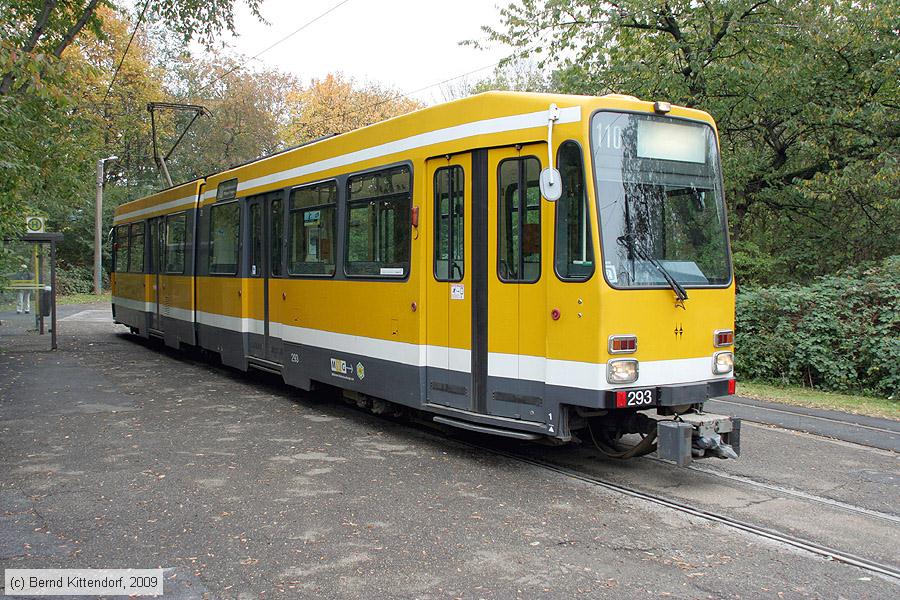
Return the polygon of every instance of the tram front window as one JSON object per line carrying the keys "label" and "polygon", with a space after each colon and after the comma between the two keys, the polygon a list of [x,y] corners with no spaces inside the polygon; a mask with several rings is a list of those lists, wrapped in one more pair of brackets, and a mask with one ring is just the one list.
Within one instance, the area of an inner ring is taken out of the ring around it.
{"label": "tram front window", "polygon": [[620,288],[668,287],[667,275],[682,287],[726,286],[731,280],[724,206],[716,140],[712,128],[705,124],[667,117],[598,111],[592,118],[591,138],[605,276],[610,285]]}

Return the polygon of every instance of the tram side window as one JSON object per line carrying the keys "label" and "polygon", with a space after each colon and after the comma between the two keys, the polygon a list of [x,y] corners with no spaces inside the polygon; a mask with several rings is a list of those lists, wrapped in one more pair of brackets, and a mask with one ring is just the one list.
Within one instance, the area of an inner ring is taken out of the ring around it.
{"label": "tram side window", "polygon": [[293,275],[333,275],[335,271],[336,210],[338,193],[337,182],[328,181],[291,190],[290,201],[290,217],[291,237],[289,257],[289,273]]}
{"label": "tram side window", "polygon": [[172,274],[180,274],[184,272],[184,264],[186,233],[186,213],[172,215],[168,215],[166,219],[165,246],[165,272]]}
{"label": "tram side window", "polygon": [[144,273],[144,248],[145,226],[144,222],[135,223],[130,226],[129,253],[129,266],[128,271],[135,273]]}
{"label": "tram side window", "polygon": [[126,225],[116,227],[115,238],[115,272],[128,272],[128,260],[129,242],[128,237],[130,228]]}
{"label": "tram side window", "polygon": [[590,217],[586,192],[581,149],[576,142],[568,141],[560,146],[558,153],[558,167],[562,177],[562,195],[556,204],[555,268],[560,279],[572,281],[581,281],[589,279],[594,271],[594,258],[591,238]]}
{"label": "tram side window", "polygon": [[233,201],[225,204],[213,205],[210,209],[210,234],[209,273],[214,274],[222,274],[235,275],[238,269],[239,243],[240,209],[238,203]]}
{"label": "tram side window", "polygon": [[536,282],[540,278],[541,262],[541,199],[539,187],[540,161],[534,157],[526,157],[506,160],[500,163],[498,175],[499,188],[498,235],[498,275],[503,282]]}
{"label": "tram side window", "polygon": [[257,277],[263,276],[263,228],[262,209],[260,203],[254,203],[249,206],[250,214],[250,276]]}
{"label": "tram side window", "polygon": [[348,275],[387,277],[403,277],[408,273],[410,258],[411,175],[409,167],[401,166],[348,178],[347,251],[345,270]]}
{"label": "tram side window", "polygon": [[283,212],[282,199],[276,198],[271,201],[271,225],[270,248],[271,276],[283,276],[282,248],[283,234]]}
{"label": "tram side window", "polygon": [[[439,168],[435,173],[434,192],[434,211],[435,215],[434,234],[434,278],[439,281],[461,281],[464,273],[464,174],[461,166]],[[450,251],[452,246],[452,258]]]}
{"label": "tram side window", "polygon": [[165,221],[162,216],[157,218],[153,218],[148,221],[149,229],[147,251],[148,273],[154,274],[157,273],[160,266],[160,260],[159,253],[161,252],[160,239],[160,222]]}

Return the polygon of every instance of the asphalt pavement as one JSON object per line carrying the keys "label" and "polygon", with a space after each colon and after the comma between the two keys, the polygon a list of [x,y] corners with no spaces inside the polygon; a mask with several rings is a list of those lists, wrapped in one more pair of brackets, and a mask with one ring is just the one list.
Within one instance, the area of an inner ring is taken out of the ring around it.
{"label": "asphalt pavement", "polygon": [[[0,568],[166,568],[166,598],[340,597],[345,598],[620,598],[629,597],[724,598],[895,598],[900,591],[897,581],[617,494],[562,475],[478,449],[419,424],[372,416],[322,394],[305,394],[268,375],[239,373],[137,338],[109,322],[107,306],[61,307],[60,351],[45,353],[35,335],[0,330]],[[745,465],[737,478],[772,480],[891,515],[897,515],[897,461],[893,453],[843,445],[805,434],[752,428],[749,446],[756,455],[777,447],[777,460],[718,462],[712,466]],[[764,491],[722,492],[740,484],[702,473],[645,461],[594,464],[604,475],[692,496],[696,502],[720,496],[738,511],[766,505],[801,512],[802,507],[761,496]],[[584,447],[546,449],[553,460],[584,465]],[[877,558],[896,561],[896,526],[881,518],[887,547]],[[785,468],[793,455],[822,467],[813,479],[807,467]],[[846,477],[848,466],[862,464],[870,475],[858,480]],[[837,542],[857,544],[849,533]]]}

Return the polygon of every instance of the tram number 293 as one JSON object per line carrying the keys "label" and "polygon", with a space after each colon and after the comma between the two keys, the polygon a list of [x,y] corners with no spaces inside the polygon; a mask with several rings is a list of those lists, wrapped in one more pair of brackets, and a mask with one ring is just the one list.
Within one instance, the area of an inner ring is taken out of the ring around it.
{"label": "tram number 293", "polygon": [[631,390],[626,393],[626,406],[633,407],[651,405],[655,403],[654,394],[654,389],[642,389],[640,390]]}

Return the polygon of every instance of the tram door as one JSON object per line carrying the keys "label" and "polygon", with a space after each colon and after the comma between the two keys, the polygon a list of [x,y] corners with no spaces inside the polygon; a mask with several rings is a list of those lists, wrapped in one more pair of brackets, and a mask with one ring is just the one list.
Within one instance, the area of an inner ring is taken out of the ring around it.
{"label": "tram door", "polygon": [[421,212],[430,221],[421,230],[430,232],[427,247],[431,271],[426,288],[427,310],[426,334],[427,338],[427,399],[431,403],[468,411],[475,410],[472,371],[472,236],[472,160],[469,154],[430,159],[426,165],[426,195],[427,209]]}
{"label": "tram door", "polygon": [[547,306],[545,286],[540,283],[553,274],[549,268],[543,268],[544,248],[552,248],[552,212],[542,216],[544,206],[539,187],[539,177],[542,166],[540,157],[547,157],[546,144],[528,144],[489,150],[487,165],[488,242],[487,253],[489,296],[487,321],[488,333],[488,353],[487,412],[492,415],[525,420],[544,421],[542,403],[546,350]]}
{"label": "tram door", "polygon": [[[277,363],[281,363],[281,339],[274,334],[279,333],[277,325],[273,327],[271,322],[270,307],[270,278],[273,273],[280,274],[281,261],[280,252],[280,240],[281,222],[273,218],[273,214],[280,214],[282,191],[250,197],[247,202],[249,235],[247,251],[248,263],[248,278],[246,311],[250,321],[248,350],[251,357],[261,360]],[[273,258],[273,239],[279,249],[278,256]]]}
{"label": "tram door", "polygon": [[163,261],[164,238],[165,234],[164,217],[156,217],[149,220],[149,236],[147,247],[150,258],[150,268],[149,272],[152,306],[150,316],[150,328],[158,331],[162,329],[160,317],[160,298],[162,293],[160,273],[164,270]]}

